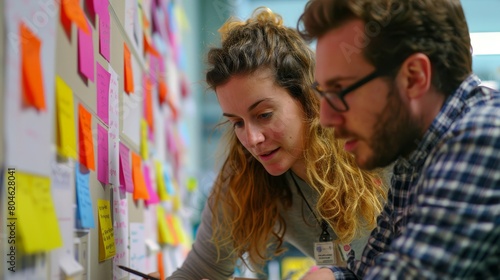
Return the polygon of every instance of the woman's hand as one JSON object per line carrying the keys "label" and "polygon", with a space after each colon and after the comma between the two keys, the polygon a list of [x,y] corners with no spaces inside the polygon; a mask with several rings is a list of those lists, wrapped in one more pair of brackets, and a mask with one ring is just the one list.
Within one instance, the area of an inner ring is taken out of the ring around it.
{"label": "woman's hand", "polygon": [[[154,272],[147,274],[150,276],[156,277],[154,278],[160,279],[160,277],[161,277],[159,272]],[[147,280],[145,279],[143,278],[143,280]],[[163,280],[162,278],[161,280]]]}
{"label": "woman's hand", "polygon": [[322,268],[308,273],[300,280],[335,280],[335,278],[333,272],[328,268]]}

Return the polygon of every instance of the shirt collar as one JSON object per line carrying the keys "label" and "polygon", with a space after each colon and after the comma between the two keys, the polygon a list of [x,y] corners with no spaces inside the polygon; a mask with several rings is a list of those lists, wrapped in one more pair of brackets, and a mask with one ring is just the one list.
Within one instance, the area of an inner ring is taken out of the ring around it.
{"label": "shirt collar", "polygon": [[447,98],[438,114],[424,135],[421,141],[419,141],[417,149],[410,153],[409,157],[407,158],[400,157],[396,162],[394,170],[395,173],[401,173],[411,167],[418,167],[422,165],[427,157],[428,153],[433,149],[442,138],[442,137],[461,113],[465,105],[465,101],[470,97],[473,90],[475,88],[479,85],[481,81],[475,74],[471,74],[462,82],[456,91]]}

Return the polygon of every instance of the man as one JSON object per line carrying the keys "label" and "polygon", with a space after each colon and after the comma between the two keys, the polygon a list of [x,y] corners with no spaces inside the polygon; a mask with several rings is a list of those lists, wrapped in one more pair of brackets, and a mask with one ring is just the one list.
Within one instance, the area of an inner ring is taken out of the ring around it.
{"label": "man", "polygon": [[385,278],[404,279],[418,278],[423,279],[491,279],[500,277],[500,93],[479,85],[480,81],[472,72],[471,46],[467,23],[459,0],[310,0],[300,20],[302,35],[308,39],[317,39],[316,52],[317,59],[315,88],[321,97],[321,124],[334,128],[336,137],[346,139],[345,148],[354,155],[359,166],[366,169],[383,167],[395,162],[387,205],[378,219],[378,226],[372,233],[360,262],[350,253],[347,268],[337,267],[322,269],[308,275],[305,279],[381,279]]}

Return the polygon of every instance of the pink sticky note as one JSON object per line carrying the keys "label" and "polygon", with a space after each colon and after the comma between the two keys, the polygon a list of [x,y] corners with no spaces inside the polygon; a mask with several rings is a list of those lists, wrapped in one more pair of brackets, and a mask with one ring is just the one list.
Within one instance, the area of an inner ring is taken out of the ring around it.
{"label": "pink sticky note", "polygon": [[87,0],[85,1],[86,3],[87,9],[89,12],[91,17],[94,18],[96,12],[96,8],[94,2],[97,2],[94,0]]}
{"label": "pink sticky note", "polygon": [[110,63],[110,18],[109,11],[107,6],[109,1],[102,1],[104,5],[100,7],[99,12],[99,51],[102,56]]}
{"label": "pink sticky note", "polygon": [[97,81],[96,85],[97,93],[97,114],[100,119],[107,125],[109,125],[109,97],[110,77],[110,73],[105,69],[97,62]]}
{"label": "pink sticky note", "polygon": [[145,201],[146,205],[156,204],[160,201],[158,196],[156,192],[153,187],[153,185],[150,174],[151,174],[150,171],[149,167],[146,165],[144,165],[143,168],[144,175],[145,179],[146,187],[148,191],[149,195],[149,199]]}
{"label": "pink sticky note", "polygon": [[131,173],[130,162],[130,153],[128,147],[127,147],[122,143],[120,143],[119,151],[120,155],[120,187],[124,188],[127,192],[132,193],[134,189],[133,184]]}
{"label": "pink sticky note", "polygon": [[160,60],[164,60],[163,59],[153,55],[150,55],[149,58],[149,67],[150,81],[156,81],[159,73],[160,74],[161,74],[160,69]]}
{"label": "pink sticky note", "polygon": [[87,24],[89,31],[90,29],[90,34],[87,34],[79,28],[78,31],[78,62],[79,72],[92,82],[94,81],[94,55],[92,35],[92,30],[90,25],[87,20]]}
{"label": "pink sticky note", "polygon": [[97,178],[100,182],[104,184],[108,184],[109,182],[108,169],[109,171],[108,152],[108,131],[99,124],[97,124],[98,132],[98,148],[97,146],[98,154],[98,159]]}

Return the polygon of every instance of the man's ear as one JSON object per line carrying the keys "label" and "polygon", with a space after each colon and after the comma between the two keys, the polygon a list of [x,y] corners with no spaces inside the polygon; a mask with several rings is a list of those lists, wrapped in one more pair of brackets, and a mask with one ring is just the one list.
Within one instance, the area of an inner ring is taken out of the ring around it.
{"label": "man's ear", "polygon": [[418,99],[430,89],[432,80],[432,69],[430,60],[427,55],[421,53],[417,53],[408,57],[403,63],[400,70],[400,76],[403,78],[402,85],[406,93],[407,99]]}

